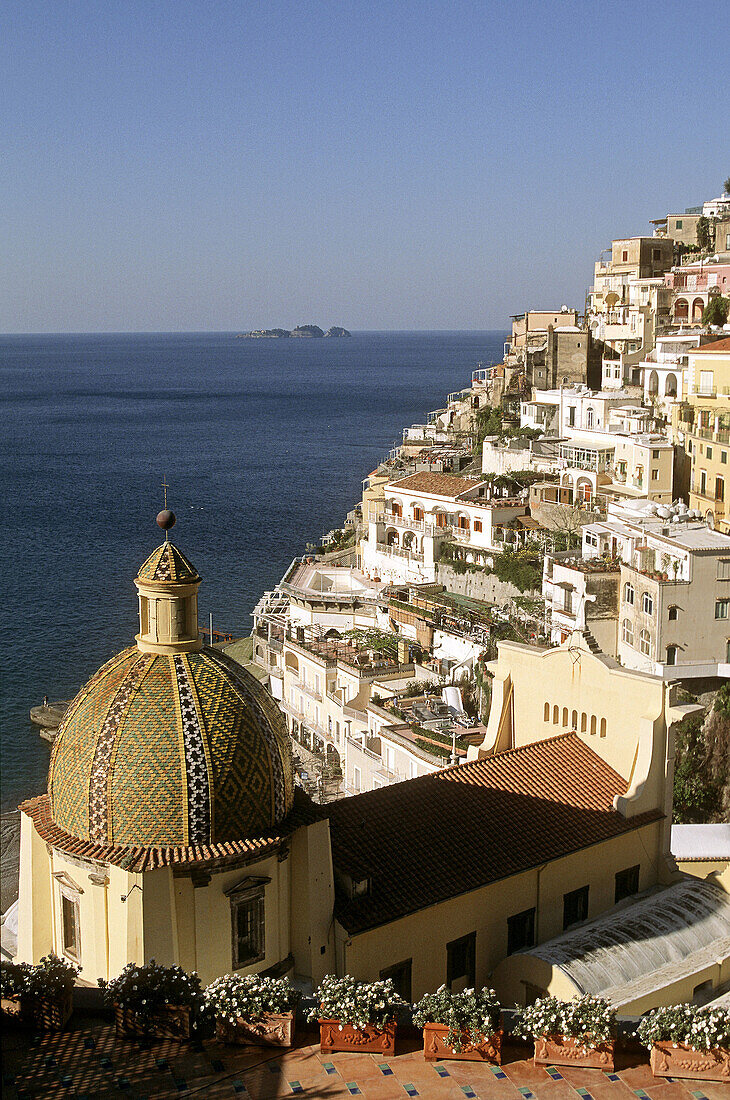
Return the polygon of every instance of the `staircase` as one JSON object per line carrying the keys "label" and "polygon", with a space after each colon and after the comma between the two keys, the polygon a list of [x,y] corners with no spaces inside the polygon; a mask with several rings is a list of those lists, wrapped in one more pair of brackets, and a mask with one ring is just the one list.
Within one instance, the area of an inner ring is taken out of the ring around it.
{"label": "staircase", "polygon": [[586,628],[582,633],[589,648],[590,652],[597,655],[601,655],[602,651],[598,643],[590,630]]}

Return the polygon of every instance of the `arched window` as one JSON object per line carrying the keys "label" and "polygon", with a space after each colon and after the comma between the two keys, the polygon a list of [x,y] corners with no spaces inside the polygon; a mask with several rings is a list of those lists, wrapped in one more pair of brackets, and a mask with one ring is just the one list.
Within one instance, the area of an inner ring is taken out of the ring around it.
{"label": "arched window", "polygon": [[586,712],[582,712],[581,717],[581,732],[585,733],[587,729],[587,716]]}
{"label": "arched window", "polygon": [[563,708],[563,719],[562,724],[564,728],[568,726],[568,707]]}
{"label": "arched window", "polygon": [[595,735],[597,726],[597,720],[595,715],[591,715],[591,722],[590,731],[591,735]]}
{"label": "arched window", "polygon": [[689,301],[683,298],[678,298],[674,305],[674,317],[675,321],[679,322],[688,320],[689,316]]}
{"label": "arched window", "polygon": [[630,582],[626,582],[624,586],[624,602],[629,605],[633,606],[634,602],[634,590],[633,586]]}
{"label": "arched window", "polygon": [[665,387],[665,396],[672,397],[677,397],[677,378],[674,373],[670,373],[666,376]]}
{"label": "arched window", "polygon": [[606,737],[606,729],[607,725],[605,716],[600,720],[600,737]]}
{"label": "arched window", "polygon": [[578,715],[576,710],[573,710],[571,717],[571,728],[576,731],[578,727]]}
{"label": "arched window", "polygon": [[558,724],[559,720],[559,709],[556,704],[553,709],[553,724]]}
{"label": "arched window", "polygon": [[704,308],[704,302],[702,298],[697,298],[693,301],[692,308],[692,318],[693,322],[701,322]]}
{"label": "arched window", "polygon": [[629,646],[633,646],[634,642],[633,624],[632,624],[630,619],[626,618],[622,621],[622,641]]}
{"label": "arched window", "polygon": [[654,605],[652,596],[645,592],[642,597],[642,612],[648,615],[653,615]]}
{"label": "arched window", "polygon": [[666,650],[666,665],[676,665],[677,661],[677,651],[678,647],[674,645],[669,645]]}
{"label": "arched window", "polygon": [[592,407],[588,407],[586,411],[586,420],[587,428],[590,429],[594,427],[594,411]]}
{"label": "arched window", "polygon": [[413,505],[413,519],[419,522],[423,521],[424,517],[424,512],[423,508],[419,505]]}
{"label": "arched window", "polygon": [[402,506],[400,502],[396,500],[390,500],[390,511],[393,516],[400,517],[402,516]]}
{"label": "arched window", "polygon": [[671,605],[668,610],[668,619],[671,621],[676,621],[678,618],[678,613],[679,609],[677,605]]}
{"label": "arched window", "polygon": [[545,702],[544,707],[544,721],[549,723],[550,717],[550,704],[547,702]]}
{"label": "arched window", "polygon": [[651,640],[649,631],[644,629],[640,633],[640,649],[641,653],[647,656],[651,656]]}

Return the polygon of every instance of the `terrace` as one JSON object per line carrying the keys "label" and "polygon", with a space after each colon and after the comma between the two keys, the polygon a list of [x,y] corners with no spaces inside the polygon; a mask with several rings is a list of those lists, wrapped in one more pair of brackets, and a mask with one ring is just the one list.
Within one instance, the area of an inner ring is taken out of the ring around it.
{"label": "terrace", "polygon": [[[31,1036],[13,1024],[3,1029],[2,1046],[4,1079],[3,1094],[10,1096],[149,1096],[170,1098],[182,1096],[248,1097],[254,1100],[297,1094],[320,1098],[360,1096],[374,1100],[411,1096],[461,1100],[466,1097],[549,1100],[575,1100],[580,1095],[635,1100],[636,1095],[691,1100],[699,1095],[696,1082],[674,1079],[671,1085],[655,1081],[649,1068],[646,1055],[634,1046],[621,1049],[614,1075],[594,1069],[540,1067],[533,1064],[531,1044],[507,1042],[501,1067],[478,1062],[424,1061],[421,1034],[406,1026],[398,1031],[397,1053],[389,1056],[345,1053],[320,1053],[319,1034],[299,1019],[292,1049],[236,1047],[205,1039],[186,1044],[170,1041],[137,1042],[116,1038],[110,1013],[76,1010],[65,1032]],[[728,1086],[705,1083],[701,1094],[713,1099],[726,1095]]]}

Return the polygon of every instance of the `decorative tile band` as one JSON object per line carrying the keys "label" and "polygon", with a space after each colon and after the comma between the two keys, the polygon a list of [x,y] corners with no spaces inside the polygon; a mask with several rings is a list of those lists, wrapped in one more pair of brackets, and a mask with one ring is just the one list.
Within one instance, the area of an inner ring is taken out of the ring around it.
{"label": "decorative tile band", "polygon": [[208,844],[211,840],[211,819],[210,786],[203,733],[184,655],[177,654],[172,657],[179,696],[187,787],[188,822],[189,844]]}

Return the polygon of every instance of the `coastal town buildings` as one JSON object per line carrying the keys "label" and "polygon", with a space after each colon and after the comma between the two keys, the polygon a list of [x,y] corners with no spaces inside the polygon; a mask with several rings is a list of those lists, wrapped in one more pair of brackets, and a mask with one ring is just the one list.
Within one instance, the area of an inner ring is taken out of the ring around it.
{"label": "coastal town buildings", "polygon": [[638,237],[613,240],[610,259],[599,259],[594,266],[594,282],[587,299],[586,318],[593,335],[632,363],[641,353],[646,354],[653,346],[657,330],[668,318],[671,295],[663,277],[673,264],[674,247],[672,240],[656,237]]}
{"label": "coastal town buildings", "polygon": [[[444,982],[456,989],[494,978],[499,994],[529,1001],[535,990],[557,988],[562,970],[546,974],[543,957],[552,938],[574,923],[611,914],[631,925],[632,910],[651,894],[655,910],[679,887],[695,892],[715,921],[725,920],[726,894],[703,881],[687,888],[670,855],[672,727],[693,708],[678,703],[660,679],[622,670],[591,652],[577,633],[557,648],[499,642],[489,725],[478,730],[457,764],[317,807],[295,786],[285,720],[263,686],[219,650],[203,647],[197,628],[198,571],[168,540],[152,553],[137,574],[141,625],[135,643],[101,668],[70,705],[53,749],[47,794],[23,803],[18,958],[34,962],[51,949],[81,965],[86,982],[116,975],[128,961],[176,963],[208,980],[226,971],[291,973],[312,984],[327,971],[362,978],[392,975],[404,997],[416,997]],[[438,736],[439,707],[425,698],[383,697],[412,670],[400,660],[371,655],[367,666],[344,652],[348,644],[300,640],[285,644],[285,686],[318,704],[340,695],[360,710],[364,681],[380,687],[384,695],[372,697],[361,748],[387,737],[386,726],[409,728],[407,708],[421,720],[416,741]],[[677,998],[691,986],[700,962],[688,936],[680,967],[651,987],[654,1004]],[[716,951],[712,981],[727,981],[728,952]],[[627,1010],[639,999],[626,995]]]}
{"label": "coastal town buildings", "polygon": [[689,492],[689,506],[698,511],[720,531],[730,534],[730,512],[728,508],[728,455],[730,451],[730,337],[694,348],[688,352],[686,399],[676,408],[674,424],[681,435],[683,446],[691,464]]}

